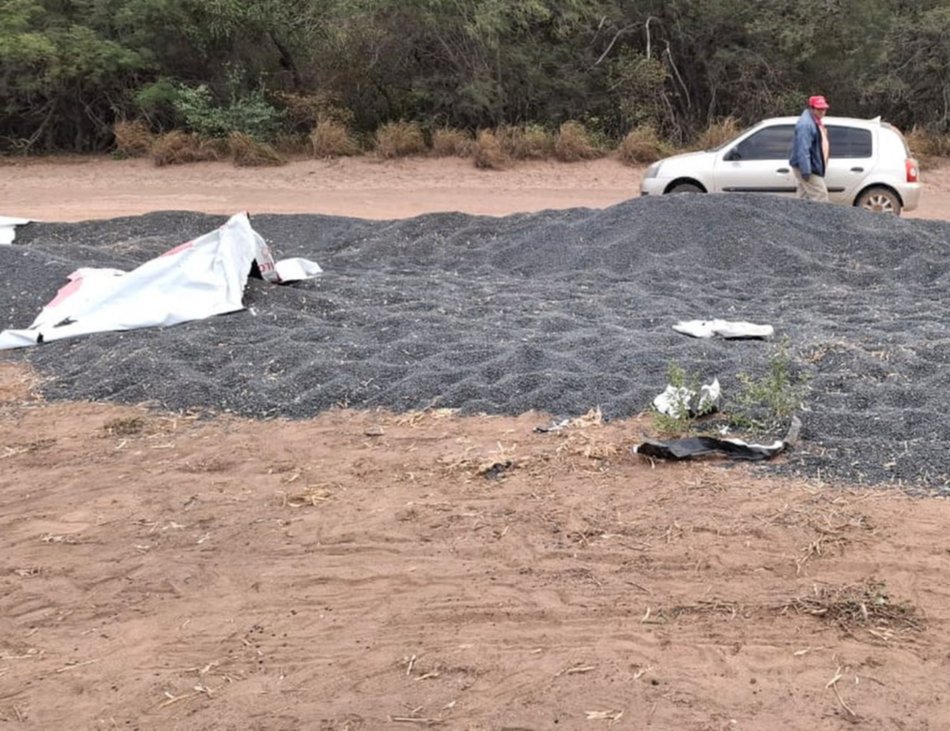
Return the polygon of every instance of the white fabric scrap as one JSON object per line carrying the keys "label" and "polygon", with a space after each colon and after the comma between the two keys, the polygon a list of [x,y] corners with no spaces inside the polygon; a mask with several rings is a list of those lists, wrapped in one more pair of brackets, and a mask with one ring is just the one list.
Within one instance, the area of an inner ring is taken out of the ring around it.
{"label": "white fabric scrap", "polygon": [[711,412],[717,409],[721,393],[721,389],[718,379],[714,379],[712,383],[702,385],[698,393],[692,389],[683,386],[677,387],[671,384],[667,385],[666,389],[653,400],[654,407],[658,412],[678,419],[685,414],[692,415],[699,415]]}
{"label": "white fabric scrap", "polygon": [[774,328],[770,325],[760,325],[742,321],[729,321],[718,319],[711,320],[699,320],[681,321],[672,327],[675,331],[698,338],[707,338],[718,336],[726,339],[749,338],[770,338],[774,333]]}
{"label": "white fabric scrap", "polygon": [[129,272],[112,269],[81,268],[69,275],[68,281],[28,328],[0,332],[0,349],[21,347],[85,334],[172,325],[242,310],[244,289],[254,261],[266,282],[281,283],[315,277],[322,271],[317,263],[302,259],[275,261],[263,238],[252,228],[246,212],[234,216],[218,229],[177,247]]}
{"label": "white fabric scrap", "polygon": [[12,244],[15,239],[16,233],[16,227],[30,223],[30,219],[12,217],[4,216],[0,216],[0,245],[7,245]]}

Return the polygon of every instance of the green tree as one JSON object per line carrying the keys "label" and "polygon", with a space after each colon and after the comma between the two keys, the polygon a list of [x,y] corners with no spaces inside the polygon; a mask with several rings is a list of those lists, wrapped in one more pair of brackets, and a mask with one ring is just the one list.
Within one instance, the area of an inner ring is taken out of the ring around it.
{"label": "green tree", "polygon": [[101,147],[113,111],[144,66],[142,56],[120,44],[100,36],[89,26],[74,22],[72,12],[56,14],[48,10],[37,0],[0,0],[0,14],[4,19],[0,32],[0,95],[3,101],[0,111],[0,129],[5,147],[26,150],[40,143],[45,149],[64,148],[82,151]]}

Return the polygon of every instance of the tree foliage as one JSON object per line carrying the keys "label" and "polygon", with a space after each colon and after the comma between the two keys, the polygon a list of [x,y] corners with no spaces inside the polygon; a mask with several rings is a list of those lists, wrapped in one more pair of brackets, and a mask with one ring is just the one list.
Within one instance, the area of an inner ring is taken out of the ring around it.
{"label": "tree foliage", "polygon": [[141,117],[155,130],[179,127],[222,137],[235,130],[266,140],[280,130],[305,135],[321,118],[343,121],[367,135],[386,123],[415,119],[431,130],[446,127],[475,131],[507,125],[540,125],[553,132],[568,120],[579,120],[596,133],[619,141],[635,127],[653,128],[668,138],[685,141],[713,122],[730,116],[745,124],[767,115],[797,113],[810,93],[825,93],[837,114],[884,117],[902,127],[922,126],[941,133],[950,129],[950,0],[405,0],[0,0],[0,150],[106,149],[115,120]]}

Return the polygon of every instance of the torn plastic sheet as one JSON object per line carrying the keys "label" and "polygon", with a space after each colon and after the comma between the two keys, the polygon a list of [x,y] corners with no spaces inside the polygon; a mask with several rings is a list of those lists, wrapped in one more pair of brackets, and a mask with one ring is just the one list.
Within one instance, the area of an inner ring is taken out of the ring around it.
{"label": "torn plastic sheet", "polygon": [[801,423],[797,417],[793,417],[786,437],[769,445],[751,444],[741,440],[710,437],[692,437],[662,442],[647,440],[632,448],[634,453],[661,459],[686,460],[696,457],[714,454],[722,455],[732,460],[757,461],[770,459],[797,444]]}
{"label": "torn plastic sheet", "polygon": [[92,333],[172,325],[245,309],[242,296],[253,264],[265,280],[277,284],[315,277],[322,271],[317,263],[302,259],[275,261],[263,238],[252,228],[246,212],[234,216],[216,230],[179,246],[129,272],[112,269],[81,268],[69,275],[68,282],[44,308],[28,328],[0,332],[0,349],[15,348]]}
{"label": "torn plastic sheet", "polygon": [[0,215],[0,245],[7,245],[12,244],[15,239],[17,226],[23,225],[30,223],[30,219],[11,217]]}
{"label": "torn plastic sheet", "polygon": [[692,416],[710,413],[718,409],[718,405],[721,394],[721,389],[718,379],[714,379],[712,383],[702,385],[698,393],[694,390],[683,386],[677,387],[671,384],[660,394],[654,398],[653,403],[655,409],[662,414],[676,418],[685,414]]}
{"label": "torn plastic sheet", "polygon": [[774,333],[774,328],[770,325],[760,325],[742,321],[729,321],[718,319],[711,320],[699,320],[681,321],[672,327],[675,331],[698,338],[709,338],[717,336],[727,339],[765,339],[771,337]]}
{"label": "torn plastic sheet", "polygon": [[721,454],[733,460],[759,461],[771,458],[785,449],[785,441],[779,440],[770,445],[749,444],[741,440],[725,439],[710,437],[691,437],[664,442],[645,441],[634,448],[634,452],[642,455],[664,459],[682,460],[710,454]]}
{"label": "torn plastic sheet", "polygon": [[533,431],[536,433],[552,433],[561,431],[571,425],[571,419],[566,418],[559,421],[554,421],[548,426],[541,426],[535,427]]}

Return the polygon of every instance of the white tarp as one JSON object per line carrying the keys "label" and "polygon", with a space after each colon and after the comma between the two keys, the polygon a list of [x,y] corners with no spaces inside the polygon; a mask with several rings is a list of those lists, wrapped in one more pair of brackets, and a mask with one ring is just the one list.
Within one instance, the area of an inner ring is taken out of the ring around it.
{"label": "white tarp", "polygon": [[0,245],[12,244],[15,239],[16,227],[20,225],[24,225],[31,222],[29,219],[4,216],[0,215]]}
{"label": "white tarp", "polygon": [[699,320],[681,321],[672,327],[675,331],[698,338],[709,338],[717,336],[727,339],[763,339],[770,338],[774,333],[774,328],[770,325],[760,325],[742,321],[729,321],[718,319],[711,320]]}
{"label": "white tarp", "polygon": [[323,270],[314,262],[297,258],[276,262],[262,237],[254,231],[246,213],[240,213],[216,230],[177,247],[129,272],[111,269],[80,268],[68,276],[69,281],[43,309],[29,328],[5,330],[0,335],[0,349],[16,348],[91,333],[174,325],[243,309],[243,292],[254,261],[266,281],[280,283],[315,277]]}

